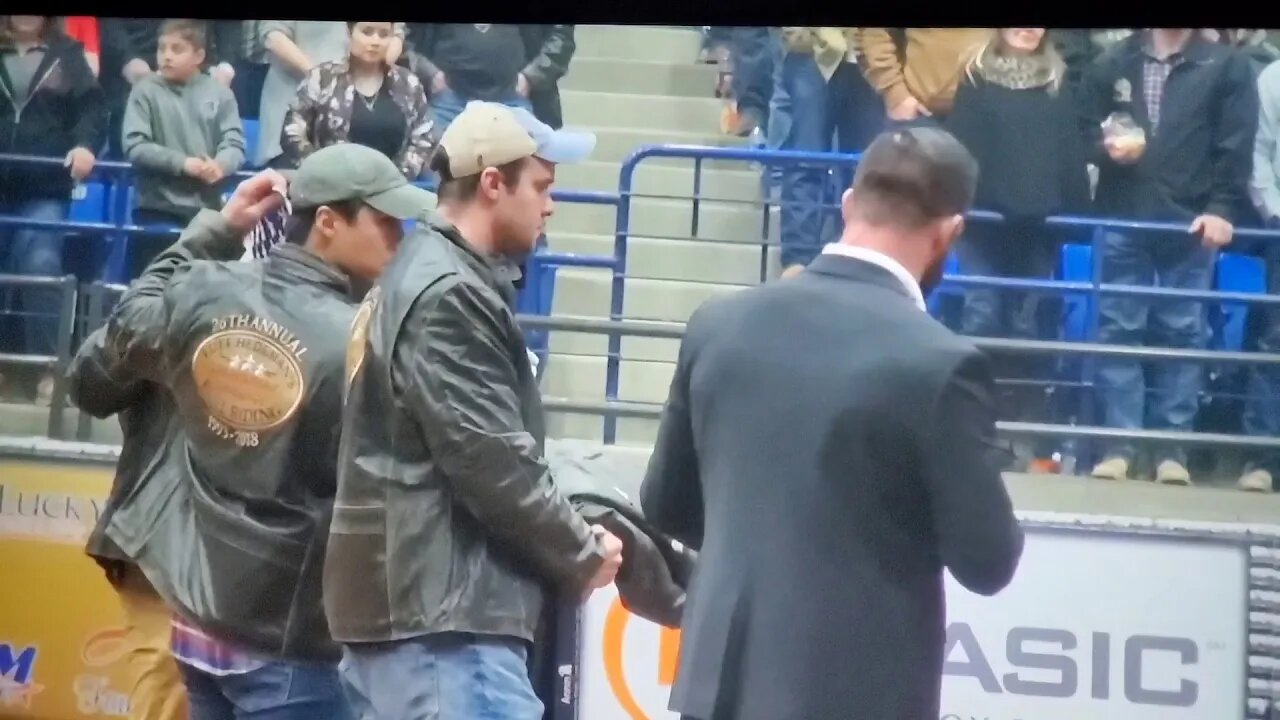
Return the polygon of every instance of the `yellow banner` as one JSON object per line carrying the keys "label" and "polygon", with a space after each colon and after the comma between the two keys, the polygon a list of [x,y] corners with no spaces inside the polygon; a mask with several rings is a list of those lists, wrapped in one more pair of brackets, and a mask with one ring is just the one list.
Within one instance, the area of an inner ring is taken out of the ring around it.
{"label": "yellow banner", "polygon": [[123,651],[123,620],[119,600],[100,567],[84,553],[85,541],[99,515],[110,488],[112,469],[106,466],[47,462],[20,462],[0,459],[0,715],[1,718],[37,718],[44,720],[128,717],[128,700]]}

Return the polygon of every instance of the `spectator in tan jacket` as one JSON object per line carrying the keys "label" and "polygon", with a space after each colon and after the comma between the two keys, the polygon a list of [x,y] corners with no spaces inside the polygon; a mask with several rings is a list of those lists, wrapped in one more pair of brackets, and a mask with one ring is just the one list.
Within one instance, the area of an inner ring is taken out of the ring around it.
{"label": "spectator in tan jacket", "polygon": [[990,30],[982,28],[863,28],[859,40],[862,57],[861,69],[867,80],[883,99],[890,122],[904,124],[921,123],[925,117],[939,120],[950,111],[964,64],[989,37]]}

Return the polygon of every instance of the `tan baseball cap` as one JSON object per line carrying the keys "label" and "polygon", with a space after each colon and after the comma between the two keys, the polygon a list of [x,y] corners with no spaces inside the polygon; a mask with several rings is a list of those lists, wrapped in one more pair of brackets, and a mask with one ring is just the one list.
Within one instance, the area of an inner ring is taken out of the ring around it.
{"label": "tan baseball cap", "polygon": [[468,104],[443,133],[440,143],[449,158],[449,175],[455,179],[479,174],[487,167],[496,167],[534,155],[553,164],[570,164],[586,160],[594,149],[596,138],[593,133],[556,130],[538,120],[526,110],[489,102],[473,101]]}

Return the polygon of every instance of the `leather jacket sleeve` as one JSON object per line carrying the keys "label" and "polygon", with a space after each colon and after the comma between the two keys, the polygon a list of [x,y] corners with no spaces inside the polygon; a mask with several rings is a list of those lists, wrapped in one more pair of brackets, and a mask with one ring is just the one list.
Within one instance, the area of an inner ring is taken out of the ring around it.
{"label": "leather jacket sleeve", "polygon": [[526,66],[522,71],[533,88],[542,88],[554,84],[568,72],[569,65],[576,48],[574,36],[574,25],[552,25],[546,31],[546,36],[539,52]]}
{"label": "leather jacket sleeve", "polygon": [[521,401],[515,390],[519,382],[518,370],[505,340],[500,310],[480,287],[459,281],[442,292],[421,298],[435,306],[410,312],[394,351],[392,375],[400,380],[409,413],[422,429],[431,453],[458,504],[477,519],[486,532],[536,567],[542,575],[572,589],[583,588],[604,559],[588,524],[558,491],[537,442],[524,426]]}
{"label": "leather jacket sleeve", "polygon": [[85,340],[72,360],[67,373],[69,398],[77,407],[99,419],[107,418],[133,406],[145,388],[143,381],[117,367],[115,373],[111,372],[115,364],[106,344],[107,333],[105,328],[99,328]]}
{"label": "leather jacket sleeve", "polygon": [[165,384],[169,373],[166,361],[167,339],[174,302],[184,294],[170,283],[196,260],[237,260],[244,252],[242,235],[233,230],[219,212],[204,209],[186,228],[176,243],[157,257],[123,295],[108,323],[106,343],[111,361],[123,367],[110,366],[109,372],[131,372],[142,378]]}

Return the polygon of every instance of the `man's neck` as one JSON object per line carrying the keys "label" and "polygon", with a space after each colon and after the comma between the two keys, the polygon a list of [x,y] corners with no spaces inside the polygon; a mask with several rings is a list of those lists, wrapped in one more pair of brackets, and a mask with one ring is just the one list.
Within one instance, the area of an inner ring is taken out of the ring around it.
{"label": "man's neck", "polygon": [[455,226],[461,235],[475,250],[483,255],[490,257],[497,255],[497,240],[492,230],[492,223],[485,221],[472,211],[469,206],[458,206],[450,204],[440,204],[437,210],[438,214],[451,224]]}
{"label": "man's neck", "polygon": [[847,225],[845,231],[839,241],[842,245],[869,250],[890,257],[904,268],[919,282],[923,275],[925,264],[912,257],[903,248],[911,242],[902,238],[898,232],[865,225]]}
{"label": "man's neck", "polygon": [[1189,42],[1194,31],[1190,29],[1153,29],[1150,34],[1152,52],[1157,58],[1162,60],[1182,51]]}

